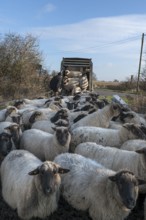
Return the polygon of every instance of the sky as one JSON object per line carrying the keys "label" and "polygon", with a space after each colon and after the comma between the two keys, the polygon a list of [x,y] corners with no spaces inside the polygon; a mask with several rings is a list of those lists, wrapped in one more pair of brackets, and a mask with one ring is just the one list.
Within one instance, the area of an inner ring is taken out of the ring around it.
{"label": "sky", "polygon": [[[142,37],[142,33],[146,34],[146,0],[62,0],[0,0],[0,38],[4,36],[7,33],[14,33],[22,35],[32,34],[33,36],[37,37],[39,44],[39,48],[43,55],[43,67],[51,71],[60,71],[60,65],[63,57],[74,57],[91,58],[93,63],[93,71],[99,81],[111,81],[115,80],[124,81],[131,77],[131,75],[137,76],[139,64]],[[142,58],[141,71],[145,67],[146,53],[146,44],[144,39]]]}

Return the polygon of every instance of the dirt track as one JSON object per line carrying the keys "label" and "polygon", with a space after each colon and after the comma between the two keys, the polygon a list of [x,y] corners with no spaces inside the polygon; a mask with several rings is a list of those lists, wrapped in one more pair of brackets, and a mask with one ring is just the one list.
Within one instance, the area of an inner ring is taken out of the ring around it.
{"label": "dirt track", "polygon": [[120,97],[127,96],[127,95],[133,97],[133,98],[137,96],[136,94],[128,93],[121,92],[105,89],[95,89],[95,90],[99,95],[106,96],[119,95]]}

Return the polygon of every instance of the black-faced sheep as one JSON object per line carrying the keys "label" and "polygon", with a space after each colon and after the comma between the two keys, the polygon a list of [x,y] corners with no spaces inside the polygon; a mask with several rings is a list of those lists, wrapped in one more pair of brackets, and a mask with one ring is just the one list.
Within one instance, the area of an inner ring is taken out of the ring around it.
{"label": "black-faced sheep", "polygon": [[32,129],[24,131],[21,137],[20,144],[20,148],[23,149],[30,151],[32,153],[40,159],[44,161],[45,160],[53,160],[55,156],[56,156],[61,153],[70,151],[69,150],[69,148],[71,137],[69,130],[67,127],[61,127],[63,126],[54,128],[55,132],[52,134],[36,129]]}
{"label": "black-faced sheep", "polygon": [[14,106],[8,106],[7,108],[0,110],[0,122],[2,122],[6,120],[8,116],[12,116],[11,115],[18,112],[18,109]]}
{"label": "black-faced sheep", "polygon": [[143,126],[130,123],[126,123],[121,127],[122,128],[117,130],[115,129],[104,128],[96,127],[91,127],[87,126],[79,127],[71,131],[71,135],[72,135],[70,147],[71,152],[74,152],[76,146],[81,143],[86,142],[94,142],[98,144],[100,144],[104,146],[108,146],[120,148],[121,145],[126,141],[132,139],[146,139],[146,136],[141,129],[141,127]]}
{"label": "black-faced sheep", "polygon": [[56,157],[54,161],[60,165],[70,170],[70,172],[65,175],[62,175],[62,192],[63,196],[67,201],[70,204],[75,208],[79,210],[88,210],[90,215],[93,220],[121,220],[125,219],[136,204],[138,193],[138,181],[132,172],[124,170],[117,172],[107,169],[96,162],[92,160],[77,154],[64,153]]}
{"label": "black-faced sheep", "polygon": [[[134,173],[138,178],[142,179],[146,182],[146,149],[136,150],[136,152],[132,151],[129,151],[115,148],[106,146],[98,145],[95,143],[89,142],[85,142],[81,144],[79,144],[76,148],[75,153],[79,154],[86,157],[94,160],[106,167],[106,168],[111,169],[117,171],[121,169],[125,169],[126,168]],[[143,193],[145,193],[145,190],[143,190]],[[144,188],[145,184],[143,187]]]}
{"label": "black-faced sheep", "polygon": [[77,123],[76,122],[73,126],[72,124],[72,130],[80,126],[91,126],[107,128],[109,127],[109,123],[114,116],[118,116],[120,114],[121,110],[120,106],[119,105],[115,103],[112,103],[108,105],[101,109],[99,109],[95,112],[82,119]]}
{"label": "black-faced sheep", "polygon": [[69,122],[66,118],[66,120],[64,119],[60,119],[54,123],[49,122],[51,121],[46,120],[36,121],[33,125],[32,123],[31,129],[37,129],[53,134],[54,132],[54,131],[53,127],[56,126],[60,126],[69,127]]}
{"label": "black-faced sheep", "polygon": [[20,125],[16,123],[8,122],[4,121],[6,122],[0,122],[0,132],[6,132],[12,135],[12,138],[14,145],[15,148],[19,148],[20,140],[20,138],[22,134],[21,126]]}
{"label": "black-faced sheep", "polygon": [[12,150],[13,150],[12,136],[10,134],[3,132],[1,133],[0,134],[0,165],[2,161],[7,154]]}
{"label": "black-faced sheep", "polygon": [[39,159],[29,152],[24,150],[13,150],[6,156],[1,165],[1,173],[2,191],[2,195],[6,203],[13,209],[17,209],[18,216],[23,219],[29,219],[33,217],[45,218],[54,212],[57,208],[60,191],[61,178],[59,174],[68,172],[69,170],[61,168],[60,166],[53,162],[49,161],[42,162]]}

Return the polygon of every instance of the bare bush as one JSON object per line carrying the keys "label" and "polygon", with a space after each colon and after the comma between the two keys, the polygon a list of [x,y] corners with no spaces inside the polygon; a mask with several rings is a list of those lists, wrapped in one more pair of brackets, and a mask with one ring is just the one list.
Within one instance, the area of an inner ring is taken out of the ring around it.
{"label": "bare bush", "polygon": [[40,70],[42,59],[42,54],[39,50],[39,45],[36,38],[30,35],[22,36],[16,34],[8,33],[10,34],[5,34],[4,38],[0,42],[0,81],[1,85],[0,90],[0,95],[5,98],[17,98],[42,92],[44,89],[44,77],[42,74],[40,77]]}

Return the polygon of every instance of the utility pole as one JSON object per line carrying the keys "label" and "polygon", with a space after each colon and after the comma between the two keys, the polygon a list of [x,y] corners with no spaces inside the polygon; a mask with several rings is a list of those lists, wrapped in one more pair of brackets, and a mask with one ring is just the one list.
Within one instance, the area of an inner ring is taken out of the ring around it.
{"label": "utility pole", "polygon": [[143,50],[144,38],[144,32],[142,35],[141,44],[141,48],[140,55],[139,64],[138,73],[137,86],[137,94],[139,91],[139,87],[140,73],[141,68],[142,54]]}

